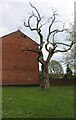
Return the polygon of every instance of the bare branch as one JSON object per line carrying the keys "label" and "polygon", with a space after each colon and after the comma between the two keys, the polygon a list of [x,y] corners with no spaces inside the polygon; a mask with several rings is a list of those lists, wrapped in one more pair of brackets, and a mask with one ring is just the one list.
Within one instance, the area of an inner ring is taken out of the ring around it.
{"label": "bare branch", "polygon": [[46,64],[48,64],[48,62],[49,62],[51,57],[52,57],[54,52],[52,48],[50,46],[49,53],[49,54],[46,61]]}
{"label": "bare branch", "polygon": [[41,18],[40,14],[36,8],[37,7],[34,7],[29,1],[29,5],[30,4],[32,8],[34,8],[38,15],[39,19],[40,21],[41,19]]}
{"label": "bare branch", "polygon": [[34,8],[38,16],[35,15],[33,16],[37,18],[37,26],[36,24],[37,31],[38,31],[40,20],[41,22],[41,17],[39,12],[38,11],[36,7],[35,7],[30,3],[28,4],[30,4],[32,8]]}
{"label": "bare branch", "polygon": [[69,45],[61,42],[56,42],[56,44],[59,44],[64,45],[69,47]]}
{"label": "bare branch", "polygon": [[54,45],[55,43],[55,39],[54,41],[55,37],[55,33],[53,33],[52,43],[50,43]]}
{"label": "bare branch", "polygon": [[45,40],[43,43],[39,45],[39,50],[41,50],[42,49],[45,42]]}
{"label": "bare branch", "polygon": [[69,51],[76,42],[74,42],[72,41],[70,45],[64,44],[65,43],[60,43],[60,44],[70,47],[64,50],[55,50],[54,53],[61,52],[65,52]]}
{"label": "bare branch", "polygon": [[50,52],[48,48],[48,46],[49,42],[48,41],[45,45],[45,47],[46,51]]}
{"label": "bare branch", "polygon": [[48,23],[46,22],[42,24],[41,23],[39,28],[40,29],[45,25]]}
{"label": "bare branch", "polygon": [[44,64],[45,62],[43,58],[43,54],[41,50],[39,50],[38,53],[39,55],[37,59],[41,64]]}
{"label": "bare branch", "polygon": [[[54,50],[55,50],[56,46],[56,45],[51,43],[52,47],[50,47],[48,48],[49,42],[48,42],[45,44],[45,48],[47,52],[49,53],[46,61],[46,64],[48,64],[48,62],[49,62],[51,57],[53,56],[54,53]],[[52,48],[53,47],[53,48]]]}
{"label": "bare branch", "polygon": [[[50,29],[51,26],[49,26],[49,32],[47,37],[47,41],[49,41],[50,35],[54,34],[53,35],[53,41],[54,39],[55,34],[57,34],[57,33],[66,31],[67,29],[64,28],[65,23],[64,25],[63,23],[63,28],[61,30],[57,29],[55,29],[51,31],[51,27]],[[54,24],[55,20],[54,20],[52,24]],[[56,19],[55,17],[54,19]],[[51,24],[50,23],[50,25],[51,25]]]}
{"label": "bare branch", "polygon": [[31,7],[34,8],[38,15],[39,16],[34,15],[37,19],[36,30],[40,38],[40,46],[42,46],[40,49],[42,49],[43,46],[42,47],[43,42],[43,35],[41,34],[41,30],[42,24],[39,28],[39,24],[41,20],[41,18],[40,14],[36,8],[37,7],[34,7],[30,2]]}
{"label": "bare branch", "polygon": [[56,12],[58,11],[53,11],[52,9],[53,13],[53,17],[51,17],[52,20],[49,26],[49,32],[47,37],[47,41],[49,41],[49,38],[51,33],[50,33],[52,25],[53,25],[56,19],[57,13]]}
{"label": "bare branch", "polygon": [[61,30],[57,29],[54,30],[50,32],[50,34],[54,33],[55,35],[57,33],[66,31],[65,27],[64,29],[64,25],[63,23],[63,28]]}
{"label": "bare branch", "polygon": [[38,22],[38,15],[37,17],[33,11],[32,12],[33,16],[37,19]]}
{"label": "bare branch", "polygon": [[[29,3],[34,10],[35,10],[37,14],[36,16],[32,10],[32,12],[31,17],[30,15],[28,19],[28,23],[27,25],[24,21],[24,26],[27,27],[32,31],[36,31],[38,34],[40,38],[40,44],[41,48],[39,49],[42,49],[43,45],[42,47],[43,43],[43,36],[41,32],[41,29],[43,25],[40,25],[40,23],[42,19],[39,12],[38,11],[36,7],[35,7],[30,3]],[[30,22],[32,17],[35,17],[37,21],[36,26],[37,27],[33,28],[31,27],[31,23]]]}
{"label": "bare branch", "polygon": [[28,23],[27,25],[24,21],[24,26],[30,28],[31,31],[37,31],[37,29],[36,28],[32,28],[30,24],[30,20],[33,16],[32,14],[28,19]]}
{"label": "bare branch", "polygon": [[30,51],[38,54],[39,55],[37,59],[41,64],[44,64],[45,61],[43,60],[43,56],[41,51],[32,49],[25,49],[27,50],[24,49],[19,52],[21,53],[26,51]]}
{"label": "bare branch", "polygon": [[38,51],[33,49],[26,49],[26,51],[31,51],[37,53],[38,53]]}
{"label": "bare branch", "polygon": [[53,10],[53,17],[50,19],[52,19],[51,23],[49,27],[49,34],[51,29],[51,28],[53,24],[55,21],[57,14],[56,13],[57,11],[54,12]]}

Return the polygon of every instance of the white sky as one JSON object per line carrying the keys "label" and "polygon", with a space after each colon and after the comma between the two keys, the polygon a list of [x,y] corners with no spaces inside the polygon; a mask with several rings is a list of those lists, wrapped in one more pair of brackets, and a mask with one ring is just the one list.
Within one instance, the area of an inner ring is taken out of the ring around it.
{"label": "white sky", "polygon": [[[76,0],[4,0],[0,0],[0,36],[1,36],[10,32],[18,29],[18,27],[21,27],[23,29],[23,22],[26,18],[29,12],[30,12],[32,11],[29,11],[33,9],[30,9],[29,2],[30,1],[31,1],[32,4],[35,5],[42,14],[43,16],[47,17],[50,12],[51,7],[54,7],[52,8],[57,9],[60,16],[59,16],[61,20],[67,24],[71,22],[73,22],[74,12],[74,1]],[[29,35],[30,35],[28,31],[27,33]],[[27,31],[25,30],[27,29],[23,30],[24,31]],[[32,37],[32,34],[31,35]]]}
{"label": "white sky", "polygon": [[[43,16],[48,17],[50,14],[50,10],[52,6],[53,9],[57,9],[59,14],[59,19],[63,21],[64,23],[65,21],[66,26],[70,26],[68,25],[73,22],[74,18],[74,1],[76,0],[0,0],[0,37],[11,32],[15,31],[20,27],[23,32],[34,39],[37,39],[37,37],[34,32],[32,32],[29,30],[25,28],[24,29],[23,23],[25,19],[26,19],[28,15],[31,11],[32,9],[30,8],[29,1],[34,5],[36,6],[39,11],[40,11]],[[61,53],[60,53],[54,57],[56,58],[54,59],[59,59],[61,55]],[[44,30],[44,34],[46,34],[46,27]]]}

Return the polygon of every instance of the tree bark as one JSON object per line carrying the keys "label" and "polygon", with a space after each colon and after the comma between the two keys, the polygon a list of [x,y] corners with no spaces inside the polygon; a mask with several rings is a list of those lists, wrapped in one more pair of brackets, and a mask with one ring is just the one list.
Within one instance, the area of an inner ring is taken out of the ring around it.
{"label": "tree bark", "polygon": [[50,87],[49,80],[48,65],[49,64],[42,64],[42,80],[43,84],[42,87],[46,90]]}

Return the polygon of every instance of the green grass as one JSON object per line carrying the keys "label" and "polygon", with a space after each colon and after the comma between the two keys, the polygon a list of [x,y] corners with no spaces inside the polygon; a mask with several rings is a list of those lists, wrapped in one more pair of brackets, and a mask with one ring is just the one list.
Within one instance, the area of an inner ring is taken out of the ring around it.
{"label": "green grass", "polygon": [[0,120],[1,120],[2,116],[2,87],[0,85]]}
{"label": "green grass", "polygon": [[2,103],[3,109],[3,118],[74,118],[74,87],[72,86],[64,86],[60,87],[56,86],[58,87],[52,87],[47,91],[45,91],[40,88],[36,87],[3,87],[2,93],[3,101],[3,105]]}

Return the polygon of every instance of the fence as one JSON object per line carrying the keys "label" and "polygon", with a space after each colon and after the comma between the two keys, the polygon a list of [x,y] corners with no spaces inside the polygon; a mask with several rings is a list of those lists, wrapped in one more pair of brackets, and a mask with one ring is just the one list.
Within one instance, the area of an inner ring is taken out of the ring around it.
{"label": "fence", "polygon": [[71,84],[71,86],[76,85],[76,80],[72,79],[74,80],[62,79],[50,79],[50,85],[53,86],[59,86],[57,85],[61,86],[66,85],[70,86]]}

